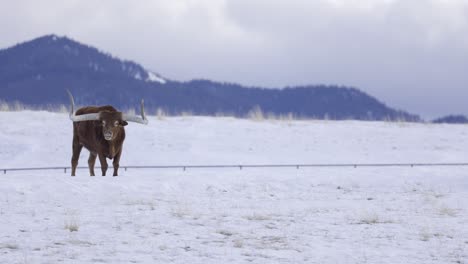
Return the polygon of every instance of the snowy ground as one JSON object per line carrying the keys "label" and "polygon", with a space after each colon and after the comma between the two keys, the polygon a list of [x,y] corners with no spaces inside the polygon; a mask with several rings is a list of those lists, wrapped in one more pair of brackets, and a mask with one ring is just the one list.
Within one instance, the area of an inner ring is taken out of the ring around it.
{"label": "snowy ground", "polygon": [[[80,170],[74,178],[59,171],[0,172],[0,263],[357,263],[468,263],[468,167],[416,167],[412,168],[324,168],[243,169],[139,170],[120,171],[120,177],[89,177],[86,170]],[[468,162],[468,126],[345,121],[341,122],[313,121],[255,121],[224,118],[180,117],[161,120],[152,117],[148,126],[133,124],[128,126],[122,165],[227,164],[281,163],[424,162]],[[0,168],[68,165],[71,155],[72,126],[66,114],[39,112],[0,112]],[[80,164],[87,165],[87,151],[83,151]]]}

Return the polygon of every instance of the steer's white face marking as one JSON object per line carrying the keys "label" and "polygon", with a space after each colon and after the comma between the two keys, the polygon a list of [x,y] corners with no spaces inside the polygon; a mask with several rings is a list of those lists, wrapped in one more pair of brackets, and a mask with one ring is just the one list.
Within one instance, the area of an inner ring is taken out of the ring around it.
{"label": "steer's white face marking", "polygon": [[114,134],[118,132],[114,131],[117,126],[118,126],[119,122],[119,121],[108,120],[108,122],[104,121],[103,122],[103,133],[105,140],[109,141],[114,139]]}
{"label": "steer's white face marking", "polygon": [[108,120],[108,122],[105,121],[107,120],[103,120],[102,123],[103,129],[103,133],[105,140],[109,141],[114,139],[114,133],[113,129],[119,126],[119,121],[117,120]]}
{"label": "steer's white face marking", "polygon": [[113,133],[110,131],[106,131],[105,133],[104,131],[104,136],[105,140],[109,141],[112,140],[113,137]]}
{"label": "steer's white face marking", "polygon": [[104,112],[100,112],[100,116],[103,136],[105,140],[110,141],[115,140],[123,130],[123,126],[127,125],[126,121],[122,120],[122,114],[119,112],[110,112],[102,111]]}

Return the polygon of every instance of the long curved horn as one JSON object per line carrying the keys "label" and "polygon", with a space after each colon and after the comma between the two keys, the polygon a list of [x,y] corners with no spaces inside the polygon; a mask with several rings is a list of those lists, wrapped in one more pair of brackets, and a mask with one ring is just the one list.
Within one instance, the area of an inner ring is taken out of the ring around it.
{"label": "long curved horn", "polygon": [[70,91],[67,88],[67,93],[68,93],[71,105],[71,107],[69,115],[70,119],[74,122],[87,121],[93,121],[98,120],[100,119],[100,115],[99,113],[95,113],[79,115],[75,115],[74,108],[75,108],[74,99]]}
{"label": "long curved horn", "polygon": [[142,98],[141,103],[141,117],[137,116],[124,114],[122,115],[122,119],[126,121],[139,123],[142,124],[148,124],[148,121],[145,114],[144,107],[144,101]]}

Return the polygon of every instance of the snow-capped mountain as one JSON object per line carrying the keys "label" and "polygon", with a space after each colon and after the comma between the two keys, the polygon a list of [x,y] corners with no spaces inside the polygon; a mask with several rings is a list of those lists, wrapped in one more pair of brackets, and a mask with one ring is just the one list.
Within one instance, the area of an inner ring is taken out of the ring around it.
{"label": "snow-capped mountain", "polygon": [[207,80],[196,80],[185,82],[170,80],[132,61],[119,59],[109,54],[66,37],[47,35],[0,51],[0,100],[9,102],[18,101],[27,105],[44,105],[69,104],[65,89],[70,89],[77,99],[77,103],[82,105],[99,104],[111,104],[119,108],[132,108],[137,106],[141,98],[145,98],[145,103],[149,112],[162,107],[166,112],[176,113],[187,111],[202,115],[213,115],[219,113],[226,113],[244,117],[251,109],[260,108],[265,112],[277,115],[291,115],[303,117],[342,119],[364,119],[368,120],[393,119],[420,120],[417,116],[393,109],[355,88],[319,85],[315,85],[277,89],[267,89],[241,86],[236,84],[215,82]]}

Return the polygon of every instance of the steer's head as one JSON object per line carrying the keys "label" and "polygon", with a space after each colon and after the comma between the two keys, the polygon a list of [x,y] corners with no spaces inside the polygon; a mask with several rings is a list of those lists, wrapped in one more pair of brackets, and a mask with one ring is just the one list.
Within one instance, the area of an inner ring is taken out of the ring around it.
{"label": "steer's head", "polygon": [[145,114],[144,107],[144,103],[142,99],[141,104],[141,116],[130,115],[119,112],[109,111],[101,111],[97,113],[84,114],[80,115],[75,115],[74,108],[75,108],[74,101],[73,97],[69,91],[67,91],[69,95],[71,104],[70,118],[73,122],[92,121],[99,121],[102,126],[104,138],[107,140],[113,140],[121,130],[122,127],[127,125],[127,122],[134,122],[144,124],[149,124]]}
{"label": "steer's head", "polygon": [[120,132],[122,127],[128,125],[128,122],[122,119],[122,114],[121,112],[117,112],[101,111],[99,116],[100,126],[102,126],[102,130],[104,138],[109,141],[115,139]]}

